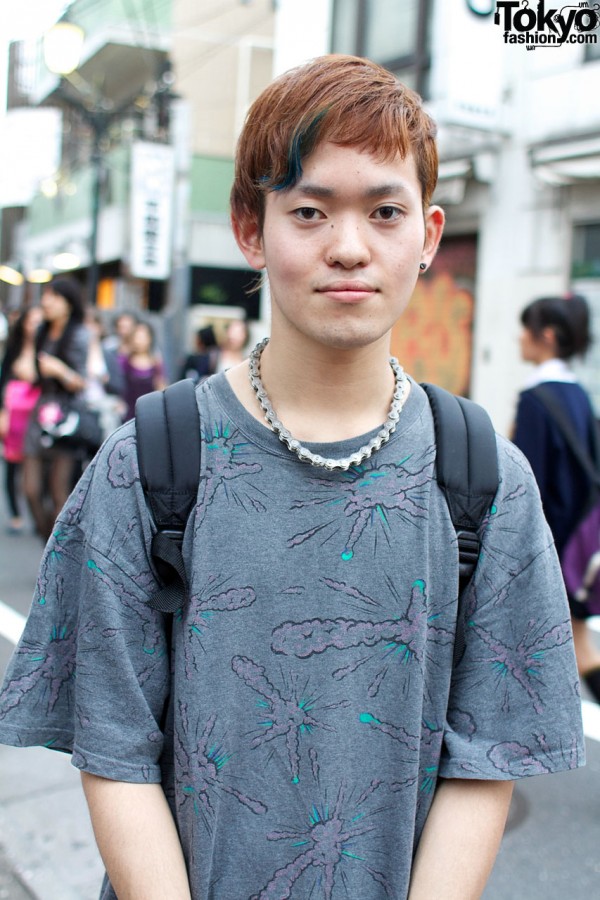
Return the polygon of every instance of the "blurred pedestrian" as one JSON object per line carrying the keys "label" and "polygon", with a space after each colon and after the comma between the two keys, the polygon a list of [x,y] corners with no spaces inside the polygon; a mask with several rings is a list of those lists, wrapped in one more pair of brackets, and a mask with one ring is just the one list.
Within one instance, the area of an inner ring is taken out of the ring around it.
{"label": "blurred pedestrian", "polygon": [[89,343],[89,333],[84,324],[84,304],[80,284],[71,277],[57,276],[43,289],[41,300],[43,321],[36,338],[36,366],[41,394],[31,417],[25,438],[23,473],[23,488],[38,534],[45,540],[49,537],[53,523],[71,491],[76,467],[89,452],[84,442],[72,432],[85,418],[86,409],[81,395],[86,385],[86,373]]}
{"label": "blurred pedestrian", "polygon": [[135,402],[141,396],[151,391],[164,389],[167,385],[162,359],[156,348],[155,333],[150,323],[144,321],[139,323],[135,326],[131,339],[129,355],[121,361],[124,383],[123,396],[126,406],[124,421],[131,419],[135,413]]}
{"label": "blurred pedestrian", "polygon": [[217,339],[212,324],[197,330],[195,338],[195,352],[187,356],[181,368],[180,378],[189,378],[198,383],[214,373],[217,369],[218,351]]}
{"label": "blurred pedestrian", "polygon": [[112,324],[112,333],[103,338],[102,347],[109,377],[106,386],[107,392],[122,398],[124,393],[123,365],[131,350],[131,341],[135,328],[139,321],[137,316],[131,312],[122,312],[115,317]]}
{"label": "blurred pedestrian", "polygon": [[3,357],[5,352],[6,347],[6,343],[8,339],[9,329],[9,323],[7,318],[3,311],[0,308],[0,353]]}
{"label": "blurred pedestrian", "polygon": [[24,529],[21,495],[21,470],[24,457],[24,440],[30,417],[40,395],[35,357],[35,342],[37,332],[42,320],[40,307],[34,306],[23,311],[10,330],[5,349],[0,372],[0,439],[3,443],[3,452],[5,463],[5,487],[10,517],[8,528],[10,533],[19,533]]}
{"label": "blurred pedestrian", "polygon": [[89,331],[89,346],[86,370],[86,386],[84,392],[84,399],[90,409],[97,411],[100,421],[102,441],[121,424],[125,408],[124,402],[120,397],[109,391],[110,376],[109,367],[104,346],[104,324],[101,315],[96,311],[88,311],[85,318],[85,324]]}
{"label": "blurred pedestrian", "polygon": [[[538,484],[546,518],[554,538],[559,557],[586,507],[590,492],[590,484],[587,475],[573,455],[559,426],[535,391],[542,384],[550,391],[571,422],[587,454],[593,459],[596,443],[597,424],[589,396],[578,381],[569,363],[575,356],[584,356],[591,343],[588,304],[582,296],[537,298],[522,311],[520,346],[522,359],[536,366],[519,396],[513,440],[529,461]],[[589,631],[587,620],[589,614],[573,597],[569,597],[575,650],[579,672],[596,700],[600,702],[600,654]]]}
{"label": "blurred pedestrian", "polygon": [[247,358],[247,348],[249,340],[249,329],[246,320],[237,318],[231,320],[226,327],[223,339],[219,342],[219,346],[216,367],[217,372],[224,371],[238,365]]}

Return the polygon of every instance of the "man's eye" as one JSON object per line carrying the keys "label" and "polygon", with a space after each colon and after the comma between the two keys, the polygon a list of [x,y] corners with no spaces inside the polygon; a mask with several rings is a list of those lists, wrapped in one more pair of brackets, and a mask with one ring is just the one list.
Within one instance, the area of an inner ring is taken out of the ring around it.
{"label": "man's eye", "polygon": [[295,215],[303,221],[314,221],[321,217],[321,213],[317,209],[310,207],[302,207],[295,210]]}
{"label": "man's eye", "polygon": [[401,216],[401,210],[396,207],[392,206],[382,206],[375,211],[375,217],[381,220],[386,221],[393,221]]}

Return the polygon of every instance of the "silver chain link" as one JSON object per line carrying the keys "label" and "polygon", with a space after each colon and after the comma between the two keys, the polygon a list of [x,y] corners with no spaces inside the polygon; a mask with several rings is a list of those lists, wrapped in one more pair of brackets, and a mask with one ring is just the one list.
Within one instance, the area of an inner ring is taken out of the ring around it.
{"label": "silver chain link", "polygon": [[395,377],[395,388],[389,413],[385,424],[375,437],[350,456],[339,460],[324,457],[313,453],[296,440],[280,421],[275,412],[260,378],[260,358],[270,339],[265,337],[254,349],[249,356],[249,376],[251,385],[264,412],[266,421],[279,438],[300,460],[313,466],[331,470],[339,469],[345,471],[362,463],[387,442],[396,428],[400,415],[408,394],[409,381],[398,361],[392,356],[389,361]]}

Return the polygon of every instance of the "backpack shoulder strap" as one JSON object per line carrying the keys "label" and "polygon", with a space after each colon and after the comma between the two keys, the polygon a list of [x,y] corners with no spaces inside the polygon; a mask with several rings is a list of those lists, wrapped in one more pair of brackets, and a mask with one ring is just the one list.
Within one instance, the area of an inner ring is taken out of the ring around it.
{"label": "backpack shoulder strap", "polygon": [[181,547],[188,518],[196,502],[200,472],[200,421],[194,385],[190,378],[168,386],[164,391],[155,391],[142,396],[136,401],[135,414],[138,464],[141,484],[157,531],[152,541],[152,556],[164,585],[149,601],[149,605],[163,612],[174,612],[182,606],[187,597],[188,587]]}
{"label": "backpack shoulder strap", "polygon": [[422,384],[429,400],[433,415],[436,441],[436,474],[438,483],[445,495],[458,543],[459,559],[458,609],[453,658],[454,668],[460,663],[466,648],[465,633],[469,611],[459,602],[474,573],[479,558],[481,542],[479,533],[484,516],[492,504],[499,485],[496,437],[490,418],[483,408],[464,398],[456,396],[433,384]]}
{"label": "backpack shoulder strap", "polygon": [[484,516],[491,506],[499,484],[496,438],[493,426],[487,412],[474,402],[456,396],[435,385],[422,384],[430,403],[434,421],[437,451],[436,458],[436,468],[437,480],[446,497],[450,514],[457,536],[459,552],[459,595],[463,591],[473,575],[480,554],[480,541],[479,532]]}
{"label": "backpack shoulder strap", "polygon": [[[589,480],[596,488],[600,488],[600,472],[592,457],[583,444],[569,416],[560,401],[551,389],[542,384],[532,388],[532,392],[543,405],[561,431],[573,455],[585,473]],[[595,423],[592,435],[594,446],[594,456],[598,458],[597,439],[598,441]]]}

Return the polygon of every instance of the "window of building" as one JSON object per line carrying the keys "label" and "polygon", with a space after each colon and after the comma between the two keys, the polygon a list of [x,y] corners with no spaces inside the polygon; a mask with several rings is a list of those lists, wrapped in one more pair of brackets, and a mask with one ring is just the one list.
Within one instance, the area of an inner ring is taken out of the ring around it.
{"label": "window of building", "polygon": [[572,278],[600,278],[600,222],[583,224],[575,226],[574,231],[572,266]]}
{"label": "window of building", "polygon": [[36,48],[32,42],[18,41],[10,44],[8,50],[9,54],[6,105],[7,109],[27,106],[31,106],[31,96],[35,87],[36,71]]}
{"label": "window of building", "polygon": [[191,304],[200,304],[217,309],[229,306],[242,308],[248,320],[257,320],[260,316],[260,292],[255,290],[257,279],[257,273],[252,270],[245,269],[218,268],[202,266],[193,266],[191,270]]}
{"label": "window of building", "polygon": [[589,304],[591,320],[592,346],[583,360],[573,360],[573,366],[578,376],[590,393],[596,413],[600,416],[600,343],[597,339],[600,335],[600,221],[575,225],[573,233],[571,290],[584,296]]}
{"label": "window of building", "polygon": [[333,11],[332,36],[332,51],[367,57],[389,69],[404,83],[426,96],[428,89],[429,58],[428,35],[429,0],[339,0],[335,0]]}

